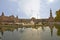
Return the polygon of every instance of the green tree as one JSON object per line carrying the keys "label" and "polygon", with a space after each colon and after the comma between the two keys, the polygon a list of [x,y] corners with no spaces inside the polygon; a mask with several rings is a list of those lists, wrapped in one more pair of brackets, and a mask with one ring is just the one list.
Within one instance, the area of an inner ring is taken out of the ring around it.
{"label": "green tree", "polygon": [[55,21],[56,21],[60,22],[60,10],[58,10],[57,12],[56,10],[56,14]]}

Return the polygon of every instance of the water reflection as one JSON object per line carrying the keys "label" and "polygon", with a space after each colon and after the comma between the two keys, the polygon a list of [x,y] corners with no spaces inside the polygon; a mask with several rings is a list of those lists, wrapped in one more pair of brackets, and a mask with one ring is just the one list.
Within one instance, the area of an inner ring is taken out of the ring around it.
{"label": "water reflection", "polygon": [[[20,33],[23,33],[25,29],[25,27],[24,27],[20,29]],[[19,31],[19,30],[18,29],[18,31]]]}
{"label": "water reflection", "polygon": [[[49,26],[44,25],[46,26],[42,25],[43,26],[34,26],[29,28],[29,27],[16,28],[10,28],[4,27],[0,27],[0,39],[3,40],[57,40],[55,39],[60,40],[60,25],[54,24],[56,25],[49,24]],[[56,28],[57,31],[55,31]]]}
{"label": "water reflection", "polygon": [[55,23],[55,27],[57,30],[57,35],[60,36],[60,25],[56,24]]}
{"label": "water reflection", "polygon": [[1,29],[0,34],[0,39],[2,40],[2,38],[4,33]]}
{"label": "water reflection", "polygon": [[53,35],[53,31],[54,25],[52,25],[50,24],[49,26],[51,34],[52,37]]}
{"label": "water reflection", "polygon": [[44,26],[41,26],[43,31],[45,31]]}

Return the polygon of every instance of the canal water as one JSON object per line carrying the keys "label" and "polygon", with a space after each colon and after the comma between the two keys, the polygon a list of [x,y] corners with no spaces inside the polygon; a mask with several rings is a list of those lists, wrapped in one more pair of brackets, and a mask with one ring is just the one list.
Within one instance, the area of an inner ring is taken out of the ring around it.
{"label": "canal water", "polygon": [[57,26],[53,26],[49,25],[51,26],[40,26],[37,28],[24,28],[26,27],[14,29],[13,31],[9,30],[1,31],[0,29],[0,40],[60,40],[60,26],[55,27]]}

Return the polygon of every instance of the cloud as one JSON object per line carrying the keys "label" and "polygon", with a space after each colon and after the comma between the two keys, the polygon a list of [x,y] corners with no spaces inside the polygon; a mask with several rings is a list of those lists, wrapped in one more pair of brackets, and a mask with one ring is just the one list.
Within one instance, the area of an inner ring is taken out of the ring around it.
{"label": "cloud", "polygon": [[[56,6],[55,4],[59,4],[59,2],[60,0],[9,0],[9,2],[12,5],[13,4],[12,8],[16,14],[18,14],[18,16],[21,16],[22,17],[22,15],[23,15],[23,17],[27,18],[28,17],[28,18],[35,17],[36,18],[38,17],[38,18],[45,18],[45,17],[49,17],[48,15],[49,15],[49,11],[51,7],[53,10],[55,11],[57,8],[59,8],[59,5]],[[17,4],[17,7],[16,6],[15,7],[14,6],[15,4]],[[17,8],[15,9],[15,8]],[[56,9],[54,10],[54,9]],[[16,15],[14,14],[14,15]],[[21,15],[21,14],[23,14]],[[58,7],[57,6],[58,6]],[[14,7],[14,8],[13,8]],[[17,9],[17,10],[16,9]],[[25,15],[26,14],[26,15]]]}
{"label": "cloud", "polygon": [[[18,2],[18,9],[19,9],[23,11],[26,15],[28,17],[33,17],[37,18],[37,14],[39,14],[40,6],[40,0],[21,0],[19,1]],[[18,11],[19,11],[20,10],[18,10]],[[32,10],[33,10],[33,11],[32,12]],[[40,18],[40,15],[39,16]]]}
{"label": "cloud", "polygon": [[40,15],[37,14],[40,14],[39,10],[40,12],[40,7],[41,5],[40,4],[41,0],[9,0],[12,2],[17,2],[18,6],[17,11],[19,14],[20,12],[25,13],[22,15],[26,14],[26,16],[30,18],[33,17],[38,18],[36,17],[40,18]]}
{"label": "cloud", "polygon": [[45,11],[45,9],[49,6],[46,6],[50,4],[47,4],[48,0],[11,0],[11,2],[16,2],[18,6],[17,10],[18,14],[22,14],[25,15],[26,14],[25,18],[29,17],[28,18],[34,17],[37,18],[41,18],[41,13],[44,13],[42,14],[43,16],[45,12],[41,12],[41,11]]}

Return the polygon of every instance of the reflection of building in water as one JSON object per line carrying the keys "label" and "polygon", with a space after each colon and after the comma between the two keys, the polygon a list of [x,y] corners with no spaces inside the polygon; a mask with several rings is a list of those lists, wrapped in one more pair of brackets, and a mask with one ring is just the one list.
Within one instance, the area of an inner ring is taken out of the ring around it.
{"label": "reflection of building in water", "polygon": [[15,29],[16,28],[12,28],[2,27],[0,29],[0,39],[2,40],[3,38],[4,32],[7,31],[13,32]]}
{"label": "reflection of building in water", "polygon": [[49,25],[50,31],[51,32],[51,36],[53,36],[53,28],[54,26],[53,25]]}
{"label": "reflection of building in water", "polygon": [[0,39],[2,40],[3,35],[3,31],[0,31]]}
{"label": "reflection of building in water", "polygon": [[24,27],[20,29],[20,33],[23,33],[25,29]]}
{"label": "reflection of building in water", "polygon": [[42,26],[42,30],[45,31],[44,26]]}

